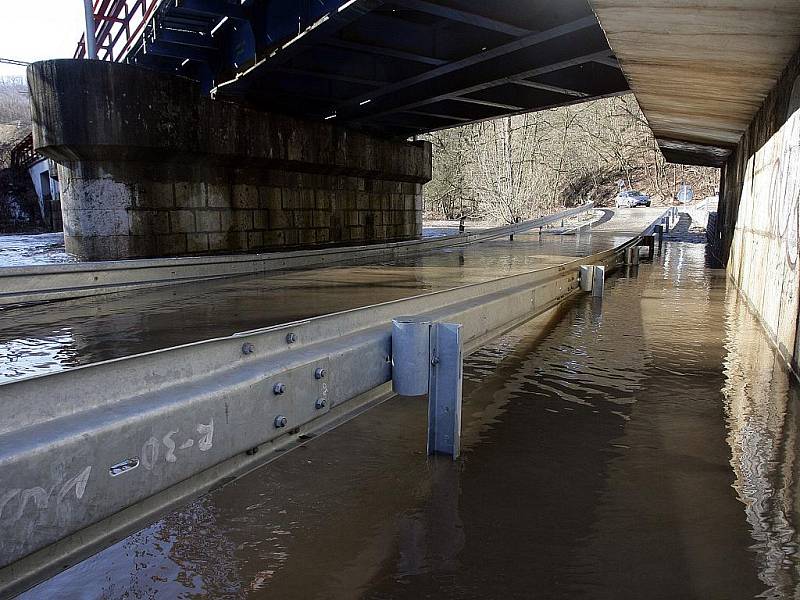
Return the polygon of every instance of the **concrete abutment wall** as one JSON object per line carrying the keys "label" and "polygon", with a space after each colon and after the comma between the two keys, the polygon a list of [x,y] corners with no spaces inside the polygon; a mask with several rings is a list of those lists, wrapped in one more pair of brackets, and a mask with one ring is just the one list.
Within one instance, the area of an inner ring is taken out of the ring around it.
{"label": "concrete abutment wall", "polygon": [[431,149],[428,143],[385,140],[332,125],[254,111],[237,104],[203,98],[194,82],[128,65],[91,61],[57,60],[33,64],[28,73],[33,100],[34,142],[37,150],[58,162],[67,250],[86,259],[110,259],[191,254],[411,239],[422,234],[422,186],[431,177]]}
{"label": "concrete abutment wall", "polygon": [[800,230],[800,51],[793,56],[775,87],[766,99],[723,169],[717,235],[712,245],[715,254],[726,264],[729,275],[758,316],[767,332],[786,360],[797,370],[800,348],[797,335],[800,288],[800,267],[798,263]]}

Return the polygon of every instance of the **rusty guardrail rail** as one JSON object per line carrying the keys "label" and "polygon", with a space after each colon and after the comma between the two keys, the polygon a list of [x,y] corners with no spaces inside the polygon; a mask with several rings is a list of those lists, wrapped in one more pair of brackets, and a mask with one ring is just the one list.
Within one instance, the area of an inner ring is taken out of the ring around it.
{"label": "rusty guardrail rail", "polygon": [[579,207],[520,223],[477,232],[407,241],[371,245],[257,254],[190,257],[73,263],[0,268],[0,307],[5,306],[75,298],[135,289],[192,282],[200,280],[251,274],[284,269],[305,268],[371,257],[408,255],[448,246],[476,243],[547,225],[591,210],[595,204],[590,202]]}
{"label": "rusty guardrail rail", "polygon": [[400,315],[413,315],[462,324],[465,353],[559,304],[580,290],[579,274],[581,265],[602,265],[609,273],[623,263],[627,249],[641,244],[639,235],[615,248],[545,269],[281,325],[104,362],[0,385],[0,536],[0,593],[16,593],[160,515],[163,511],[274,457],[276,449],[293,445],[301,437],[329,429],[391,396],[392,370],[391,321]]}

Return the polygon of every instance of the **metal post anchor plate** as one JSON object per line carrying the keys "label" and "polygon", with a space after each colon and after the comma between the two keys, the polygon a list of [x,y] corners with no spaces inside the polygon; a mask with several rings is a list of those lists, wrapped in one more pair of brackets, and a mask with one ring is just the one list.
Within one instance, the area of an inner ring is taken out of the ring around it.
{"label": "metal post anchor plate", "polygon": [[593,265],[581,265],[579,278],[580,282],[580,289],[583,291],[588,292],[592,291],[592,289],[594,270]]}
{"label": "metal post anchor plate", "polygon": [[594,268],[592,288],[592,296],[602,298],[604,292],[605,270],[605,266],[595,265]]}
{"label": "metal post anchor plate", "polygon": [[450,323],[433,323],[430,333],[430,347],[431,355],[429,385],[428,438],[427,448],[428,454],[449,454],[455,459],[459,456],[460,450],[463,356],[462,325]]}
{"label": "metal post anchor plate", "polygon": [[655,243],[655,239],[653,235],[643,235],[641,241],[641,245],[648,247],[648,253],[647,260],[653,260],[654,256],[655,248],[654,249]]}
{"label": "metal post anchor plate", "polygon": [[405,396],[415,396],[422,395],[428,392],[428,373],[430,365],[430,333],[431,323],[430,319],[411,317],[398,317],[392,320],[392,382],[394,393]]}
{"label": "metal post anchor plate", "polygon": [[639,265],[639,246],[634,246],[627,249],[625,253],[625,265]]}

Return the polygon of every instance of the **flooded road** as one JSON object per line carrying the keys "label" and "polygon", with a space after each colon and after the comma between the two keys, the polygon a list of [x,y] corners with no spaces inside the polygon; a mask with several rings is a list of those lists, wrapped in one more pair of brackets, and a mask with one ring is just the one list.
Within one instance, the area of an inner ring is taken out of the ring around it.
{"label": "flooded road", "polygon": [[[14,267],[79,262],[76,258],[66,252],[63,233],[5,235],[0,235],[0,267]],[[423,237],[438,237],[458,233],[458,225],[447,227],[429,227],[423,229]]]}
{"label": "flooded road", "polygon": [[67,253],[64,246],[64,237],[62,233],[47,233],[32,235],[0,235],[0,267],[11,267],[72,262],[76,262],[76,259]]}
{"label": "flooded road", "polygon": [[166,598],[408,599],[609,598],[687,599],[794,598],[799,584],[798,534],[800,418],[795,387],[750,313],[726,285],[725,272],[706,268],[704,245],[672,242],[656,263],[609,280],[601,305],[585,295],[509,333],[464,360],[463,454],[458,461],[425,456],[426,400],[398,397],[178,510],[23,595],[23,599]]}
{"label": "flooded road", "polygon": [[[5,235],[0,235],[0,267],[11,267],[54,264],[70,262],[79,262],[76,258],[66,252],[63,233]],[[448,226],[423,228],[423,238],[458,234],[458,224]]]}
{"label": "flooded road", "polygon": [[376,263],[374,258],[365,261],[286,272],[275,272],[105,295],[29,307],[0,309],[0,383],[101,361],[297,320],[539,269],[615,246],[646,228],[664,208],[621,211],[613,220],[614,211],[604,210],[601,226],[578,235],[517,234],[513,242],[506,237],[477,244],[431,251],[426,254]]}

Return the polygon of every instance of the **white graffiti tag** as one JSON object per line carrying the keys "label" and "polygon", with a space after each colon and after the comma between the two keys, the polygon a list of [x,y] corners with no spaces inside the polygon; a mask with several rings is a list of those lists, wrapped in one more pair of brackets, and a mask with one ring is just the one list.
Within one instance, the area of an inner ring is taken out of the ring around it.
{"label": "white graffiti tag", "polygon": [[212,418],[209,424],[200,423],[196,425],[195,431],[200,435],[198,439],[188,438],[178,445],[175,439],[176,435],[180,441],[180,429],[169,430],[160,440],[155,437],[151,437],[142,445],[141,458],[141,464],[148,470],[152,470],[156,465],[161,454],[162,444],[165,449],[164,456],[164,461],[168,463],[176,463],[179,458],[179,451],[191,448],[196,444],[200,451],[205,452],[211,449],[213,445],[214,423]]}
{"label": "white graffiti tag", "polygon": [[[51,486],[49,491],[40,486],[35,486],[27,489],[17,488],[9,490],[0,495],[0,519],[4,516],[14,521],[18,521],[23,515],[29,502],[40,511],[55,508],[57,512],[64,503],[70,492],[74,490],[75,496],[78,500],[83,498],[92,468],[91,466],[86,466],[82,471],[65,482],[61,479]],[[53,503],[53,494],[58,489]],[[4,511],[8,505],[10,509]]]}

